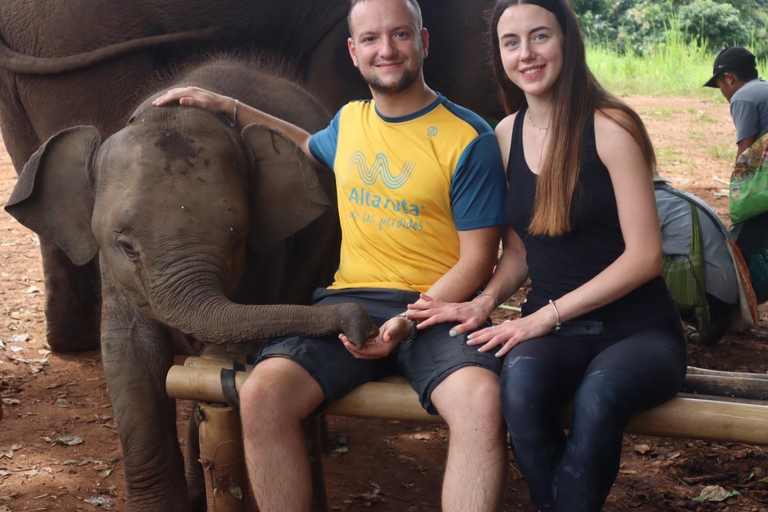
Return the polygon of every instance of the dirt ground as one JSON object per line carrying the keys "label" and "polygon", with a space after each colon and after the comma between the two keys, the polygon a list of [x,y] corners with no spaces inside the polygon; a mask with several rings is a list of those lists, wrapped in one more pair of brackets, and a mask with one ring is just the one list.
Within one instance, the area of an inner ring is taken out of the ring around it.
{"label": "dirt ground", "polygon": [[[116,429],[98,352],[69,355],[51,354],[44,341],[43,284],[37,237],[2,211],[0,217],[0,393],[5,416],[0,423],[0,512],[23,511],[123,510],[124,502],[123,468]],[[768,512],[768,449],[744,445],[626,435],[620,475],[604,509],[608,511],[697,511]],[[374,507],[381,511],[439,511],[439,492],[448,436],[444,426],[341,418],[329,418],[330,439],[335,443],[324,458],[330,505],[334,511],[351,511]],[[673,185],[702,197],[727,221],[727,184],[735,150],[733,126],[725,102],[694,99],[631,97],[626,100],[642,115],[656,147],[662,174],[672,179]],[[768,373],[768,304],[760,308],[761,324],[747,335],[729,335],[716,347],[689,346],[690,365],[721,370]],[[502,511],[535,511],[528,501],[528,491],[511,455]],[[8,198],[17,177],[0,143],[0,205]],[[720,502],[701,502],[694,500],[710,484],[738,493]],[[191,411],[188,402],[179,403],[179,425],[184,425]]]}

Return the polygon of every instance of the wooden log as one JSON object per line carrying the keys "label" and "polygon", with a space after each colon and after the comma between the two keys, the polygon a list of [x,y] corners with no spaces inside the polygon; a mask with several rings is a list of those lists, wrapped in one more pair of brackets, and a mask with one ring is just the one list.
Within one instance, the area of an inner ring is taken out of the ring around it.
{"label": "wooden log", "polygon": [[198,423],[200,442],[200,458],[205,478],[207,510],[211,512],[241,512],[246,510],[247,492],[240,418],[238,412],[227,406],[208,403],[199,403]]}
{"label": "wooden log", "polygon": [[755,400],[768,400],[768,380],[756,378],[748,378],[717,375],[701,374],[691,374],[686,376],[683,391],[689,393]]}
{"label": "wooden log", "polygon": [[[685,398],[676,398],[663,405],[635,416],[626,429],[627,433],[719,441],[727,441],[768,446],[768,405],[757,405]],[[370,382],[359,387],[329,408],[326,414],[404,420],[439,422],[439,417],[429,415],[421,408],[416,392],[401,378],[386,381]],[[215,402],[223,402],[224,396],[221,387],[218,369],[189,368],[175,366],[169,371],[166,384],[170,397],[182,399],[199,399]],[[245,372],[238,372],[235,379],[238,390],[246,378]],[[566,414],[563,425],[566,429],[568,423]]]}

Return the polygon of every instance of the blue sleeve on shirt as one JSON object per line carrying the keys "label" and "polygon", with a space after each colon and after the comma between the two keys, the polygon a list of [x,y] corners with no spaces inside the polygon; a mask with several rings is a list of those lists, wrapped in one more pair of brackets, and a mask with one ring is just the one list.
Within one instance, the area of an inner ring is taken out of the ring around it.
{"label": "blue sleeve on shirt", "polygon": [[501,156],[495,136],[491,130],[478,136],[465,150],[458,163],[451,184],[451,204],[456,228],[460,231],[464,231],[506,224],[504,205],[507,187]]}
{"label": "blue sleeve on shirt", "polygon": [[313,157],[333,171],[337,151],[341,108],[332,120],[328,127],[312,135],[309,141],[309,148]]}
{"label": "blue sleeve on shirt", "polygon": [[737,143],[750,136],[757,135],[760,129],[760,122],[759,115],[756,104],[750,101],[736,100],[731,103],[730,107],[731,113],[737,133]]}

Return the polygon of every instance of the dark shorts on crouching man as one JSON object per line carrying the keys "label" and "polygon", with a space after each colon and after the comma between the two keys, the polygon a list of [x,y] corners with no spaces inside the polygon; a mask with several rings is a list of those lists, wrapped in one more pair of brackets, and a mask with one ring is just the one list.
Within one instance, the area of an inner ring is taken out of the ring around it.
{"label": "dark shorts on crouching man", "polygon": [[[322,411],[360,385],[392,375],[401,375],[407,378],[418,395],[422,406],[431,414],[438,414],[430,399],[432,392],[445,378],[458,369],[467,366],[477,366],[499,374],[502,362],[491,353],[479,353],[476,348],[468,346],[466,335],[452,337],[448,334],[454,323],[436,325],[419,332],[418,337],[412,342],[401,344],[387,357],[379,360],[360,360],[351,355],[336,336],[317,338],[290,337],[271,340],[261,350],[256,364],[269,357],[285,357],[295,362],[307,370],[323,389],[325,400],[316,413]],[[354,302],[364,307],[374,322],[378,325],[406,310],[406,305],[419,299],[419,293],[396,290],[371,288],[336,290],[323,289],[316,289],[312,297],[314,305],[331,305]]]}

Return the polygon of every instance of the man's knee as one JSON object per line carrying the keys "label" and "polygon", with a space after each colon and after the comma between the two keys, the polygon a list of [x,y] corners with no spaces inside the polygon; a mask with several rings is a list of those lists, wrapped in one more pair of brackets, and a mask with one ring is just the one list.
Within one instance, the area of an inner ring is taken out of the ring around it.
{"label": "man's knee", "polygon": [[300,422],[311,414],[323,401],[323,394],[319,385],[302,366],[287,358],[273,357],[263,361],[256,366],[243,385],[239,394],[242,423],[245,431],[274,422]]}
{"label": "man's knee", "polygon": [[475,432],[496,433],[501,430],[503,423],[501,411],[499,378],[496,374],[484,368],[468,366],[459,369],[450,375],[437,386],[432,394],[432,400],[435,406],[453,433],[459,430],[467,430]]}

